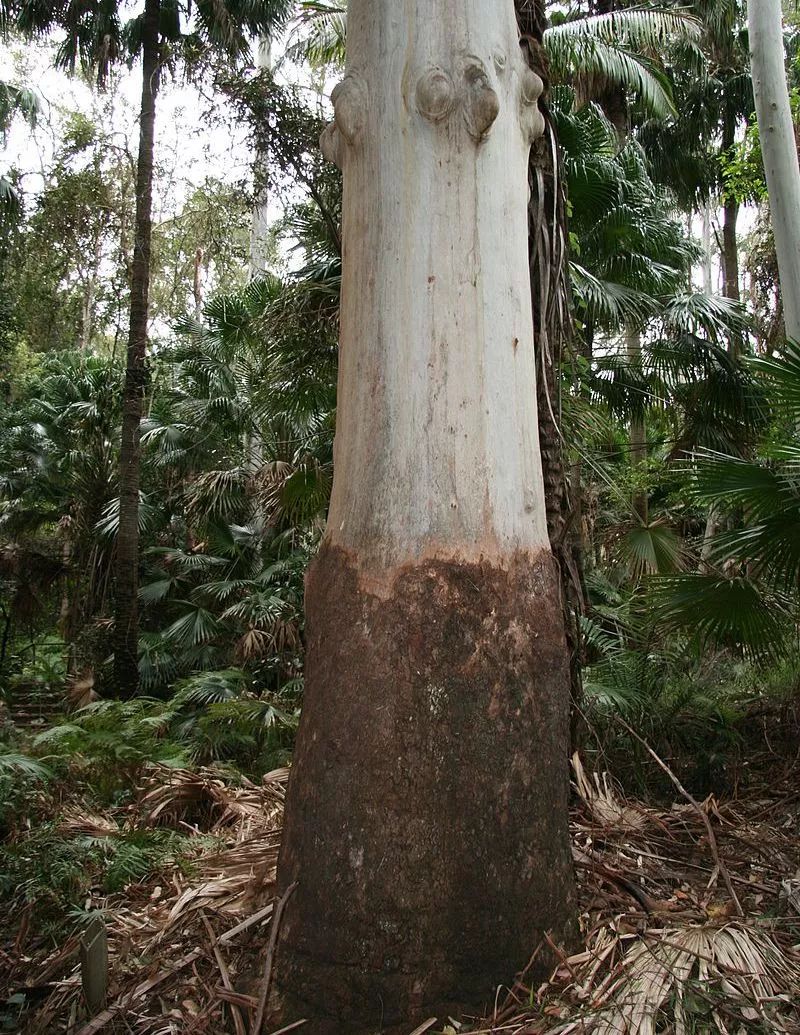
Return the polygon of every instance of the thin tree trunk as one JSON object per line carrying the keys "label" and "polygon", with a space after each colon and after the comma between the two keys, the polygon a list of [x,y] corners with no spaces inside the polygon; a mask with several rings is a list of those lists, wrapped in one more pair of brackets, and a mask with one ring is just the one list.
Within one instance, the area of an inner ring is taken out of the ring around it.
{"label": "thin tree trunk", "polygon": [[136,219],[131,281],[130,323],[123,402],[122,431],[119,477],[119,523],[116,552],[114,677],[117,691],[123,697],[133,696],[138,690],[138,632],[140,427],[148,378],[146,351],[147,345],[152,217],[152,195],[156,101],[159,81],[159,34],[160,0],[146,0],[142,27],[143,69],[136,193]]}
{"label": "thin tree trunk", "polygon": [[800,342],[800,172],[795,134],[786,79],[781,0],[749,0],[748,7],[752,71],[760,138],[766,176],[781,286],[786,334],[789,339]]}
{"label": "thin tree trunk", "polygon": [[4,672],[5,666],[8,643],[9,643],[12,624],[12,613],[8,611],[0,604],[0,614],[3,620],[3,633],[0,639],[0,675]]}
{"label": "thin tree trunk", "polygon": [[93,262],[89,272],[83,298],[80,343],[80,350],[84,353],[88,352],[90,348],[93,329],[94,305],[96,291],[102,254],[102,231],[99,231],[94,243]]}
{"label": "thin tree trunk", "polygon": [[515,0],[515,9],[523,47],[530,68],[542,79],[545,91],[539,103],[545,117],[545,134],[532,146],[529,164],[529,255],[537,373],[537,413],[549,540],[559,570],[570,663],[574,721],[578,716],[582,697],[580,615],[584,606],[582,559],[580,533],[581,511],[581,489],[580,466],[569,483],[564,466],[559,384],[564,352],[572,337],[572,317],[569,278],[567,208],[556,132],[547,105],[549,90],[549,65],[543,43],[546,20],[544,0]]}
{"label": "thin tree trunk", "polygon": [[[267,272],[269,260],[269,217],[268,210],[269,190],[269,148],[264,136],[267,127],[262,125],[262,134],[257,145],[254,163],[254,192],[251,219],[250,248],[250,279],[261,277]],[[257,57],[257,68],[263,72],[271,72],[272,68],[271,39],[265,36],[259,42]]]}
{"label": "thin tree trunk", "polygon": [[701,211],[702,225],[702,266],[704,293],[710,297],[714,294],[712,240],[712,220],[711,205],[709,200],[705,200]]}
{"label": "thin tree trunk", "polygon": [[[547,931],[556,943],[570,934],[574,902],[568,831],[569,672],[557,575],[549,546],[537,430],[536,371],[527,258],[526,187],[530,141],[544,130],[537,104],[542,82],[526,65],[518,43],[512,0],[429,0],[422,18],[416,0],[349,0],[348,76],[335,93],[336,125],[324,134],[325,150],[344,170],[344,254],[335,476],[326,534],[306,586],[307,658],[305,701],[288,793],[278,879],[280,895],[297,882],[282,919],[275,968],[285,1019],[308,1018],[308,1035],[351,1032],[444,1013],[445,1003],[483,1004],[524,965]],[[542,975],[553,957],[532,968]]]}
{"label": "thin tree trunk", "polygon": [[[725,197],[723,202],[722,248],[723,296],[737,302],[741,301],[738,237],[738,221],[740,206],[734,197]],[[728,155],[735,144],[735,119],[726,111],[723,116],[722,131],[722,152]],[[735,359],[741,351],[741,336],[732,332],[729,343],[729,352]]]}
{"label": "thin tree trunk", "polygon": [[724,297],[740,302],[741,295],[740,286],[740,271],[738,241],[738,219],[740,207],[737,201],[729,199],[724,202],[723,213],[723,281]]}
{"label": "thin tree trunk", "polygon": [[[249,275],[251,280],[263,277],[267,274],[269,262],[269,166],[270,158],[266,124],[262,122],[261,131],[257,141],[253,167],[254,189],[249,248]],[[263,439],[258,429],[254,428],[245,433],[244,448],[250,470],[257,471],[263,466],[264,458]],[[262,72],[272,72],[272,49],[270,36],[264,36],[259,42],[256,63],[258,70]],[[263,508],[256,503],[256,516],[263,516]]]}
{"label": "thin tree trunk", "polygon": [[200,321],[202,317],[203,301],[202,276],[204,257],[204,250],[201,246],[197,246],[195,253],[193,272],[193,287],[194,315],[196,320]]}
{"label": "thin tree trunk", "polygon": [[[630,422],[630,463],[634,473],[642,475],[647,461],[647,448],[644,413],[642,412],[633,415]],[[626,329],[626,352],[629,365],[637,374],[641,373],[642,361],[641,334],[637,328],[630,326]],[[645,526],[648,521],[648,499],[646,490],[636,489],[632,501],[634,513]]]}

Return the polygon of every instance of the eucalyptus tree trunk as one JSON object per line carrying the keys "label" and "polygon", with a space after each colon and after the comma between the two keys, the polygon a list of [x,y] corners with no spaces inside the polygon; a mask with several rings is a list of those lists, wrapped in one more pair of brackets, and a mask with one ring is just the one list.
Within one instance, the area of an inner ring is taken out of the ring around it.
{"label": "eucalyptus tree trunk", "polygon": [[574,902],[567,819],[569,674],[558,582],[549,545],[537,431],[535,359],[525,211],[530,143],[544,131],[537,102],[543,85],[519,49],[512,0],[430,0],[423,8],[414,0],[349,0],[347,76],[334,93],[335,122],[322,141],[344,172],[344,236],[339,395],[334,484],[325,539],[307,577],[307,690],[289,789],[278,879],[282,894],[295,884],[279,932],[276,979],[285,1019],[310,1018],[309,1033],[346,1033],[435,1013],[446,1004],[491,1004],[495,988],[525,965],[547,931],[558,942],[570,933]]}
{"label": "eucalyptus tree trunk", "polygon": [[[269,154],[267,144],[260,138],[256,148],[254,163],[254,191],[251,224],[249,256],[250,274],[251,279],[263,277],[267,270],[269,258],[269,227],[268,206]],[[267,36],[259,40],[256,63],[259,72],[271,71],[272,67],[271,39]]]}
{"label": "eucalyptus tree trunk", "polygon": [[159,82],[159,44],[160,0],[146,0],[142,25],[142,45],[143,55],[139,150],[137,167],[135,233],[130,292],[130,318],[126,372],[123,394],[122,431],[119,476],[119,524],[116,549],[114,678],[116,691],[123,697],[133,696],[138,691],[138,624],[139,549],[140,427],[148,378],[146,352],[147,344],[152,223],[152,195],[156,99]]}
{"label": "eucalyptus tree trunk", "polygon": [[752,71],[761,146],[766,176],[779,271],[787,338],[800,342],[800,171],[785,69],[781,0],[749,0],[748,8]]}

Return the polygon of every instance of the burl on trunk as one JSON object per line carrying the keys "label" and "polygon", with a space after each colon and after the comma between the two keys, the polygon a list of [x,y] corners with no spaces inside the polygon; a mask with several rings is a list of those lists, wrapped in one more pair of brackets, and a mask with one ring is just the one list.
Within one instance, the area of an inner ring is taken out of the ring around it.
{"label": "burl on trunk", "polygon": [[512,0],[349,0],[347,76],[334,93],[335,121],[323,138],[324,149],[344,171],[344,269],[335,479],[326,536],[307,578],[307,666],[305,702],[288,794],[278,890],[297,882],[280,929],[274,976],[285,1019],[312,1018],[304,1032],[351,1033],[430,1014],[449,1004],[481,1006],[526,963],[545,932],[566,938],[573,920],[574,894],[567,820],[569,675],[558,586],[549,549],[537,435],[535,370],[527,247],[527,163],[530,143],[544,128],[538,106],[541,84],[519,48]]}

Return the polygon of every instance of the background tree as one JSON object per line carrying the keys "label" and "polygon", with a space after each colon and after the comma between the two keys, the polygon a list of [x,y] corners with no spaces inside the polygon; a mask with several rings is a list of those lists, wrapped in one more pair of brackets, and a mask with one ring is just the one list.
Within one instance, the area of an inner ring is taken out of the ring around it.
{"label": "background tree", "polygon": [[751,1],[748,6],[753,79],[760,135],[779,268],[787,336],[795,341],[800,340],[800,264],[797,259],[800,248],[800,173],[797,144],[786,77],[783,38],[783,14],[780,0],[766,0],[757,4]]}
{"label": "background tree", "polygon": [[161,0],[145,0],[142,11],[122,27],[120,6],[116,3],[99,10],[77,10],[69,0],[44,7],[29,0],[14,0],[11,7],[18,29],[29,35],[39,35],[57,28],[65,32],[58,59],[63,66],[73,69],[78,65],[93,69],[102,85],[113,62],[129,56],[142,60],[142,83],[139,146],[136,177],[136,211],[130,293],[130,319],[123,407],[119,486],[120,510],[117,544],[115,592],[115,678],[120,694],[130,697],[138,689],[139,484],[140,480],[140,427],[147,384],[147,343],[149,303],[154,138],[157,90],[163,62],[183,56],[195,61],[213,49],[239,59],[246,51],[249,36],[268,34],[287,13],[287,0],[268,0],[244,9],[230,1],[195,3],[191,21],[184,27],[181,20],[189,17],[189,7],[162,5]]}

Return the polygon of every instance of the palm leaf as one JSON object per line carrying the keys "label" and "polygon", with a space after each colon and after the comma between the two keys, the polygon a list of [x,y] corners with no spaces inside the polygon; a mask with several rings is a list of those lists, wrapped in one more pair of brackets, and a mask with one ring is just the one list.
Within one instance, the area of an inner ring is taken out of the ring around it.
{"label": "palm leaf", "polygon": [[785,601],[777,598],[767,599],[752,581],[742,576],[728,578],[714,574],[685,574],[660,577],[651,581],[654,620],[665,629],[680,630],[701,641],[709,640],[725,646],[737,645],[756,656],[770,656],[782,653],[786,648],[791,627]]}
{"label": "palm leaf", "polygon": [[685,548],[676,534],[662,519],[649,524],[636,526],[625,531],[618,540],[617,549],[622,560],[630,568],[633,579],[638,579],[647,574],[666,574],[679,571],[685,567]]}

